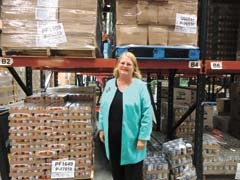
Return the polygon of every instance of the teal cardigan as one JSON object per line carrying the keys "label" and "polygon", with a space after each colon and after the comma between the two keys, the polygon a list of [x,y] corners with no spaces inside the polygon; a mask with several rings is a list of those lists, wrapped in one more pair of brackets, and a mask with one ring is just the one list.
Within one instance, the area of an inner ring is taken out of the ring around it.
{"label": "teal cardigan", "polygon": [[[146,140],[150,140],[152,129],[152,119],[153,121],[152,112],[153,112],[150,98],[146,83],[139,79],[133,78],[132,83],[128,87],[123,90],[123,110],[122,133],[121,158],[121,165],[131,164],[136,163],[142,160],[146,157],[146,147],[142,150],[136,150],[136,144],[138,139],[148,141]],[[117,90],[116,83],[116,77],[107,82],[103,93],[100,100],[100,108],[99,115],[98,130],[104,130],[106,155],[109,160],[108,130],[108,121],[110,107],[116,91]]]}

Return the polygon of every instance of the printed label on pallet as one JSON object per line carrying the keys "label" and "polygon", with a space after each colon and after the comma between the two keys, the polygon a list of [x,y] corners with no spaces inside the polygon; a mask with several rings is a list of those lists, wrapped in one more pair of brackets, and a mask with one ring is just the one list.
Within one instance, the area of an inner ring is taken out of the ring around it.
{"label": "printed label on pallet", "polygon": [[57,161],[52,161],[52,165],[51,176],[52,179],[61,178],[74,178],[75,166],[75,161],[73,160],[61,160]]}
{"label": "printed label on pallet", "polygon": [[197,17],[196,15],[184,14],[177,13],[176,15],[176,19],[175,30],[176,32],[189,33],[195,33],[193,34],[197,33]]}

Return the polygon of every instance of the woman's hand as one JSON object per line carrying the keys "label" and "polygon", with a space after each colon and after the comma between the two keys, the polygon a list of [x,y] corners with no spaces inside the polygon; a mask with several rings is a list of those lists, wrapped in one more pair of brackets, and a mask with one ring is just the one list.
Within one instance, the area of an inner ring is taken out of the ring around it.
{"label": "woman's hand", "polygon": [[142,140],[138,140],[137,143],[137,148],[136,146],[137,150],[141,150],[144,149],[146,142],[147,141]]}
{"label": "woman's hand", "polygon": [[100,129],[99,134],[100,141],[104,143],[104,132],[105,131],[101,130]]}

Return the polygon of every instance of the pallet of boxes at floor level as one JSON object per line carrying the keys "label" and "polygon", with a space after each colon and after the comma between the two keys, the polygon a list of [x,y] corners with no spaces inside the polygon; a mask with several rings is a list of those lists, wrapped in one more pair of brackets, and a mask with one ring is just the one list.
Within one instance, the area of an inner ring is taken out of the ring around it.
{"label": "pallet of boxes at floor level", "polygon": [[91,179],[93,176],[93,158],[92,123],[92,111],[91,102],[85,103],[68,103],[64,106],[40,106],[37,104],[34,108],[34,103],[30,103],[28,107],[27,103],[21,107],[12,107],[10,110],[9,123],[10,127],[9,134],[11,147],[10,160],[10,176],[14,179],[22,179],[26,178],[31,179],[51,179],[51,173],[52,162],[55,160],[71,160],[75,161],[74,178],[71,179]]}
{"label": "pallet of boxes at floor level", "polygon": [[77,166],[82,168],[76,168],[76,174],[77,172],[76,178],[89,177],[91,177],[91,175],[93,168],[93,141],[92,137],[93,133],[92,118],[92,111],[91,104],[89,103],[74,103],[69,106],[69,143],[71,147],[71,150],[67,153],[69,158],[71,159],[75,159]]}
{"label": "pallet of boxes at floor level", "polygon": [[198,60],[200,56],[200,49],[192,46],[159,46],[147,45],[149,46],[141,45],[127,45],[125,46],[118,46],[116,47],[114,57],[118,57],[124,52],[130,52],[134,53],[137,58],[140,59],[145,59],[164,60],[170,60],[168,59],[175,60]]}

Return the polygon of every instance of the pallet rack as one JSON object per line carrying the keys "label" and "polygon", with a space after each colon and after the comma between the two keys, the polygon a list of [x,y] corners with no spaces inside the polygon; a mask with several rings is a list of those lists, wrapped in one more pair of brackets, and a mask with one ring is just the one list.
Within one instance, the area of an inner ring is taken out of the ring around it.
{"label": "pallet rack", "polygon": [[[139,64],[140,68],[144,73],[149,74],[153,73],[168,74],[169,80],[169,114],[173,114],[173,84],[174,78],[176,73],[182,73],[186,75],[193,75],[198,77],[198,93],[203,93],[200,88],[202,83],[206,75],[214,75],[231,74],[238,73],[240,68],[240,61],[227,61],[205,60],[205,68],[203,68],[203,61],[189,61],[181,60],[177,61],[173,60],[164,61],[158,60],[139,60]],[[23,57],[12,57],[13,63],[7,68],[12,70],[16,67],[21,67],[27,64],[29,69],[40,69],[42,70],[47,69],[55,71],[77,71],[91,74],[92,73],[111,73],[112,70],[116,63],[116,59],[109,59],[95,58],[91,59],[77,58],[67,58],[51,57],[53,58],[45,57],[39,58]],[[202,141],[198,133],[202,133],[202,130],[197,131],[198,127],[202,127],[201,112],[202,104],[203,100],[198,99],[196,103],[192,105],[189,109],[183,116],[181,120],[184,121],[184,117],[189,114],[196,108],[198,113],[196,122],[195,147],[195,157],[194,161],[199,170],[202,165],[200,164],[202,163],[200,157],[202,152],[200,142]],[[169,116],[168,119],[169,123],[168,130],[168,138],[172,139],[175,128],[177,128],[179,124],[174,125],[173,117]],[[190,66],[192,62],[197,66]],[[157,119],[157,123],[161,123],[158,117]],[[199,173],[198,176],[202,176],[202,172]],[[202,95],[200,98],[204,98]]]}

